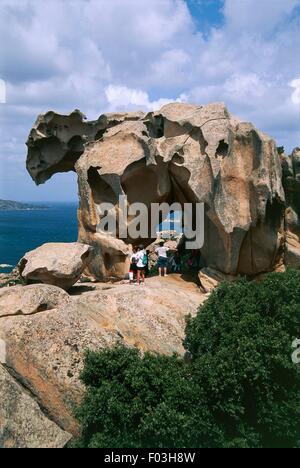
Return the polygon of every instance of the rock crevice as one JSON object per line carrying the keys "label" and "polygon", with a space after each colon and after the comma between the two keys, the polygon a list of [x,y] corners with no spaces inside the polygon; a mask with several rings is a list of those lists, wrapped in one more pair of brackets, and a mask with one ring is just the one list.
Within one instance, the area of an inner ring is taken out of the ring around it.
{"label": "rock crevice", "polygon": [[63,448],[70,440],[72,436],[63,430],[48,417],[43,411],[30,391],[21,384],[15,377],[15,373],[6,366],[0,365],[0,395],[1,399],[0,414],[0,448]]}

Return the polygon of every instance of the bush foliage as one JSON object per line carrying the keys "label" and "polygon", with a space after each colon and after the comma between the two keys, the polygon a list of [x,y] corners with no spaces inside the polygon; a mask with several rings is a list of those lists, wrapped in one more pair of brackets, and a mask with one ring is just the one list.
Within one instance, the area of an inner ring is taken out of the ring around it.
{"label": "bush foliage", "polygon": [[112,448],[149,447],[166,448],[179,447],[300,447],[300,365],[293,364],[291,357],[293,340],[300,337],[300,271],[289,271],[283,274],[270,274],[264,282],[259,283],[243,281],[220,285],[201,308],[195,318],[188,317],[184,345],[190,359],[173,356],[141,355],[138,350],[120,346],[98,352],[87,352],[85,366],[81,378],[87,388],[85,398],[76,413],[82,427],[82,439],[76,442],[76,447],[107,447]]}

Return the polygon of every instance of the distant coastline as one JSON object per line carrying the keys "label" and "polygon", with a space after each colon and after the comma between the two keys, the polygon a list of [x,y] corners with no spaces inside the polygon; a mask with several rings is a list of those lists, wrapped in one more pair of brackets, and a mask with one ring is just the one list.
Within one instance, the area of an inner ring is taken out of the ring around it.
{"label": "distant coastline", "polygon": [[41,210],[45,210],[49,209],[49,207],[45,205],[39,205],[24,203],[14,201],[10,200],[4,200],[0,199],[0,211],[24,211]]}

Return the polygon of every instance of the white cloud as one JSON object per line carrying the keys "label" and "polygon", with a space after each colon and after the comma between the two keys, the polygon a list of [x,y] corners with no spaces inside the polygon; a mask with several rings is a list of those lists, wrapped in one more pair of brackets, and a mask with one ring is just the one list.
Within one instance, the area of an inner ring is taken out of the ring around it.
{"label": "white cloud", "polygon": [[266,88],[266,84],[262,82],[258,75],[254,73],[244,74],[236,73],[229,77],[224,84],[224,89],[225,93],[229,99],[236,102],[240,104],[242,103],[247,104],[254,99],[260,98],[264,95]]}
{"label": "white cloud", "polygon": [[0,104],[2,104],[6,103],[6,84],[4,80],[0,79]]}
{"label": "white cloud", "polygon": [[[0,106],[0,168],[6,166],[2,173],[19,176],[18,189],[28,192],[29,181],[23,184],[20,176],[27,177],[24,164],[26,149],[24,144],[29,130],[38,113],[52,109],[65,113],[79,107],[89,118],[95,118],[102,112],[109,111],[139,109],[150,110],[172,100],[187,100],[195,103],[206,103],[212,101],[224,101],[231,112],[255,124],[272,135],[290,151],[293,146],[299,146],[300,62],[298,58],[300,47],[300,0],[224,0],[224,22],[218,29],[213,28],[204,36],[196,27],[185,0],[54,0],[47,2],[32,0],[0,0],[0,40],[1,78],[6,81],[7,103]],[[0,175],[0,190],[5,178]],[[201,19],[197,25],[208,22]]]}
{"label": "white cloud", "polygon": [[149,97],[147,93],[139,90],[130,89],[125,86],[118,86],[110,85],[106,88],[105,92],[109,105],[113,108],[119,109],[125,106],[137,106],[142,108],[145,107],[147,108],[149,104]]}
{"label": "white cloud", "polygon": [[[132,89],[125,86],[120,86],[110,85],[105,89],[105,93],[109,106],[109,110],[113,111],[117,110],[118,111],[137,109],[149,111],[161,108],[164,105],[170,102],[174,101],[174,99],[161,98],[155,101],[151,101],[148,94],[144,91],[136,89]],[[181,102],[184,96],[180,96],[182,97],[176,99],[177,102]]]}
{"label": "white cloud", "polygon": [[171,49],[161,53],[158,57],[150,66],[149,76],[147,81],[150,85],[160,83],[161,89],[173,89],[185,83],[185,86],[188,86],[188,83],[191,82],[192,75],[190,73],[193,66],[193,56],[188,50],[178,49]]}
{"label": "white cloud", "polygon": [[275,27],[283,23],[293,10],[299,4],[299,0],[225,0],[224,11],[228,27],[232,30],[242,32],[257,32],[262,35],[270,32]]}

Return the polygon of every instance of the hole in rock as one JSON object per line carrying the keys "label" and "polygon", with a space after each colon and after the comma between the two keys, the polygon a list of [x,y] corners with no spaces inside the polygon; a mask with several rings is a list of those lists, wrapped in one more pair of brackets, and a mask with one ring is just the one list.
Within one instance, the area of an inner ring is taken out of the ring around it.
{"label": "hole in rock", "polygon": [[228,155],[229,145],[223,140],[221,140],[217,149],[216,152],[215,156],[217,157],[221,157],[223,158],[227,156]]}
{"label": "hole in rock", "polygon": [[91,188],[94,201],[96,205],[100,205],[102,203],[116,203],[117,199],[115,194],[113,190],[110,186],[104,179],[104,178],[99,175],[97,168],[91,167],[88,171],[88,182]]}
{"label": "hole in rock", "polygon": [[160,138],[164,136],[164,120],[162,116],[155,116],[155,117],[148,121],[146,124],[149,134],[150,138]]}
{"label": "hole in rock", "polygon": [[81,136],[74,136],[69,140],[68,145],[69,149],[77,153],[78,153],[77,156],[81,155],[84,150],[84,148],[83,141]]}
{"label": "hole in rock", "polygon": [[172,162],[177,164],[181,164],[180,165],[184,163],[184,157],[179,155],[178,153],[175,153],[172,158]]}
{"label": "hole in rock", "polygon": [[113,266],[114,263],[113,262],[111,255],[110,255],[107,253],[105,253],[104,256],[104,262],[106,270],[110,270]]}
{"label": "hole in rock", "polygon": [[181,234],[183,231],[183,215],[180,211],[174,210],[170,210],[167,216],[163,217],[161,213],[159,225],[157,227],[157,232],[160,236],[164,234],[167,238],[171,238],[174,236]]}

